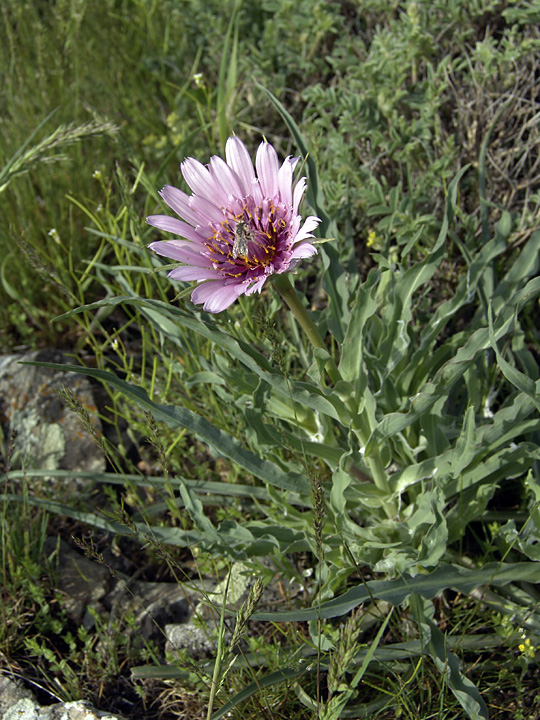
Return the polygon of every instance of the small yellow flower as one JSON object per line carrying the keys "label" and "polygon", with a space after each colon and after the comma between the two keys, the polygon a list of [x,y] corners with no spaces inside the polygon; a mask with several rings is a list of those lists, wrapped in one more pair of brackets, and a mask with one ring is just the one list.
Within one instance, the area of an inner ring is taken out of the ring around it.
{"label": "small yellow flower", "polygon": [[371,248],[379,249],[382,238],[373,230],[371,230],[368,235],[367,241],[366,242],[366,247]]}
{"label": "small yellow flower", "polygon": [[522,635],[523,642],[518,645],[518,648],[522,654],[527,656],[528,658],[533,659],[535,656],[535,648],[532,644],[530,638],[528,638],[524,635]]}

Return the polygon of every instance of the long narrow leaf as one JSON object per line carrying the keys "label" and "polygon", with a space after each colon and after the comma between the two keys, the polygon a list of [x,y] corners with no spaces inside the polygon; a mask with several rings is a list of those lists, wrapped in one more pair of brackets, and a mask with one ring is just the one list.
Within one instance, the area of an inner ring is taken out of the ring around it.
{"label": "long narrow leaf", "polygon": [[494,562],[486,564],[483,568],[471,569],[450,565],[442,565],[430,574],[413,577],[406,574],[401,578],[393,580],[371,581],[350,589],[341,596],[324,603],[319,607],[278,612],[261,612],[253,614],[253,619],[281,622],[288,621],[309,621],[321,618],[333,618],[346,614],[362,603],[376,598],[387,601],[396,606],[401,604],[413,592],[426,598],[431,599],[444,590],[450,588],[466,593],[484,585],[503,586],[511,582],[537,582],[540,575],[540,563],[528,562],[508,564]]}
{"label": "long narrow leaf", "polygon": [[212,716],[212,720],[219,720],[230,713],[241,703],[264,688],[279,684],[283,682],[293,680],[301,676],[307,670],[304,668],[295,669],[289,668],[276,671],[250,684],[228,701],[217,711]]}
{"label": "long narrow leaf", "polygon": [[380,361],[383,367],[391,367],[398,363],[403,353],[408,351],[408,342],[405,337],[398,352],[397,338],[403,336],[403,327],[408,326],[412,319],[412,302],[414,293],[431,279],[442,261],[445,251],[446,237],[455,213],[458,185],[469,166],[465,166],[456,175],[449,186],[446,202],[446,209],[436,243],[428,254],[424,258],[393,278],[393,302],[387,304],[387,308],[383,308],[383,324],[387,329],[386,337],[380,351]]}
{"label": "long narrow leaf", "polygon": [[303,494],[309,494],[309,483],[301,474],[293,472],[285,473],[276,465],[257,456],[245,448],[229,434],[215,427],[204,418],[185,408],[158,404],[152,401],[144,389],[121,380],[112,373],[103,370],[51,363],[33,362],[28,364],[82,374],[94,378],[110,385],[135,402],[140,407],[151,412],[156,419],[164,422],[172,428],[185,428],[194,433],[198,438],[217,450],[219,454],[229,458],[246,471],[275,487]]}
{"label": "long narrow leaf", "polygon": [[482,328],[474,332],[467,341],[450,360],[441,367],[432,381],[425,384],[421,391],[413,398],[407,413],[391,413],[384,418],[374,430],[366,446],[366,456],[378,444],[407,428],[433,407],[438,400],[444,397],[448,397],[453,386],[459,380],[481,352],[491,347],[493,342],[503,337],[513,329],[515,317],[525,304],[540,294],[540,278],[534,278],[508,302],[494,322],[491,334],[489,328]]}
{"label": "long narrow leaf", "polygon": [[[251,683],[226,703],[216,714],[212,716],[212,720],[219,720],[243,701],[256,694],[260,688],[266,688],[286,681],[295,679],[303,674],[317,672],[317,662],[304,662],[316,653],[316,649],[304,648],[302,666],[295,668],[288,667],[272,673]],[[401,643],[397,643],[375,648],[372,658],[383,664],[398,660],[405,660],[423,654],[423,646],[420,640],[413,640]],[[469,637],[452,636],[447,638],[447,643],[450,648],[462,647],[477,652],[489,651],[504,644],[506,640],[497,634],[483,634]],[[133,674],[137,677],[181,677],[182,669],[168,666],[161,666],[156,669],[152,666],[142,666],[132,670]],[[364,648],[354,657],[354,665],[363,664],[370,648]],[[259,666],[264,660],[261,654],[246,656],[249,665]],[[328,670],[328,661],[323,658],[320,664],[321,669]],[[236,666],[244,666],[240,658]],[[344,713],[343,717],[358,717],[355,715],[349,715]]]}
{"label": "long narrow leaf", "polygon": [[108,298],[79,307],[56,319],[63,319],[75,314],[109,305],[130,304],[144,310],[151,310],[165,319],[156,326],[166,333],[171,333],[171,339],[175,338],[175,323],[182,327],[186,327],[214,343],[247,367],[270,386],[273,392],[289,406],[291,398],[301,406],[305,406],[341,422],[348,420],[349,414],[343,402],[333,393],[328,395],[319,387],[312,382],[288,380],[280,371],[275,370],[266,358],[253,346],[215,328],[211,323],[199,320],[178,308],[158,300],[146,299],[135,296],[121,296],[113,298]]}
{"label": "long narrow leaf", "polygon": [[38,469],[26,468],[22,470],[12,470],[2,477],[9,479],[22,479],[30,477],[53,477],[57,479],[77,479],[110,484],[123,484],[130,483],[139,487],[150,487],[163,488],[169,485],[174,489],[182,483],[188,486],[192,491],[205,495],[210,494],[239,497],[246,497],[269,500],[268,490],[264,487],[223,482],[207,481],[199,479],[173,478],[166,478],[162,476],[151,476],[130,474],[100,473],[89,471],[77,471],[53,469]]}

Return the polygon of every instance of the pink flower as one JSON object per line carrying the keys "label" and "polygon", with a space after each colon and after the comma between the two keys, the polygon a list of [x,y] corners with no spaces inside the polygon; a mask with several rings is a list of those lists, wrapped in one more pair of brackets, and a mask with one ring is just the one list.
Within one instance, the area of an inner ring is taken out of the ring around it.
{"label": "pink flower", "polygon": [[146,219],[148,223],[164,231],[173,233],[185,239],[153,242],[149,246],[153,251],[184,264],[168,273],[173,280],[201,282],[193,291],[190,299],[207,311],[216,313],[228,308],[240,295],[260,292],[269,275],[291,271],[300,259],[310,257],[318,251],[308,240],[320,221],[312,215],[303,222],[298,210],[307,183],[303,177],[293,186],[293,172],[299,158],[287,157],[280,167],[276,149],[265,141],[259,146],[254,167],[245,145],[237,137],[230,137],[226,144],[226,162],[218,156],[212,157],[208,167],[189,157],[180,165],[183,177],[193,192],[191,196],[167,184],[160,193],[163,199],[183,220],[157,214]]}

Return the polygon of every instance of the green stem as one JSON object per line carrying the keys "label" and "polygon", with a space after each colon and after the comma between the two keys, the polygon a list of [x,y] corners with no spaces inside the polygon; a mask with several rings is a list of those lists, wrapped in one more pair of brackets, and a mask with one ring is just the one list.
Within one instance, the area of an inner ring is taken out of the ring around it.
{"label": "green stem", "polygon": [[229,587],[231,576],[231,572],[229,571],[223,597],[218,638],[218,645],[216,658],[214,666],[212,678],[210,686],[210,692],[207,711],[207,720],[211,720],[217,691],[219,684],[221,671],[225,654],[224,640],[225,628],[225,611]]}
{"label": "green stem", "polygon": [[[274,285],[292,312],[306,334],[314,348],[319,348],[328,352],[324,341],[292,285],[288,274],[283,274],[275,275],[273,281]],[[335,384],[342,379],[336,364],[331,357],[326,364],[326,369],[331,380]]]}

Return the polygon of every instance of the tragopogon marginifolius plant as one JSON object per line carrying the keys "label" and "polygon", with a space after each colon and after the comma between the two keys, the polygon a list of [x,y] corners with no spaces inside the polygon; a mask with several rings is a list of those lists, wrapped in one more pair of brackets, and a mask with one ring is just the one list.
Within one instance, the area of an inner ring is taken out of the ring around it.
{"label": "tragopogon marginifolius plant", "polygon": [[[469,169],[463,168],[449,186],[438,237],[426,239],[427,254],[414,256],[410,242],[399,248],[381,243],[366,276],[351,259],[344,234],[327,214],[315,164],[296,125],[278,103],[304,157],[309,183],[292,178],[297,161],[287,158],[280,166],[275,149],[265,143],[259,148],[255,171],[247,150],[237,137],[226,142],[227,162],[213,157],[208,168],[191,159],[181,166],[192,196],[167,186],[161,195],[184,220],[151,214],[149,223],[184,239],[152,241],[150,248],[184,264],[171,270],[171,280],[199,280],[188,307],[149,298],[150,284],[130,281],[130,273],[166,270],[156,256],[125,238],[112,238],[122,250],[136,252],[141,265],[131,268],[121,254],[118,265],[99,264],[100,280],[110,288],[121,286],[126,294],[87,305],[67,315],[120,304],[135,309],[159,339],[160,355],[151,383],[128,368],[126,381],[107,370],[62,366],[102,380],[174,430],[185,429],[229,464],[230,477],[219,480],[185,477],[173,467],[163,478],[129,477],[132,483],[162,487],[169,511],[190,519],[186,525],[151,522],[164,506],[142,508],[144,520],[134,519],[127,527],[86,512],[76,516],[116,532],[136,532],[153,542],[196,548],[256,566],[260,574],[268,571],[256,558],[272,556],[277,566],[295,573],[293,557],[311,558],[316,570],[309,586],[313,608],[255,614],[259,619],[312,621],[340,616],[371,598],[399,605],[406,600],[423,633],[413,652],[430,654],[442,672],[449,668],[448,684],[471,717],[487,718],[487,710],[477,691],[464,677],[432,619],[432,597],[449,587],[465,592],[488,582],[494,586],[537,578],[539,481],[534,468],[540,457],[536,436],[540,431],[538,369],[520,324],[520,312],[540,295],[539,260],[540,232],[531,232],[518,255],[497,268],[495,261],[506,252],[512,229],[511,216],[503,212],[490,237],[477,251],[464,250],[466,269],[442,298],[436,278],[451,237],[459,247],[472,219],[456,223],[459,184]],[[459,543],[471,521],[487,520],[487,506],[502,481],[519,480],[531,517],[519,531],[511,520],[496,535],[508,553],[514,547],[534,562],[492,563],[483,568],[466,566]],[[336,243],[321,243],[323,302],[319,291],[310,289],[311,308],[289,281],[299,259],[314,256],[319,217],[321,233],[335,237]],[[333,597],[364,564],[393,578],[357,584],[340,597]],[[300,203],[304,190],[315,214],[301,223]],[[164,404],[175,382],[182,400]],[[69,508],[47,501],[48,509],[69,515]],[[288,677],[298,677],[306,668],[287,668]],[[194,403],[188,391],[204,388]]]}

